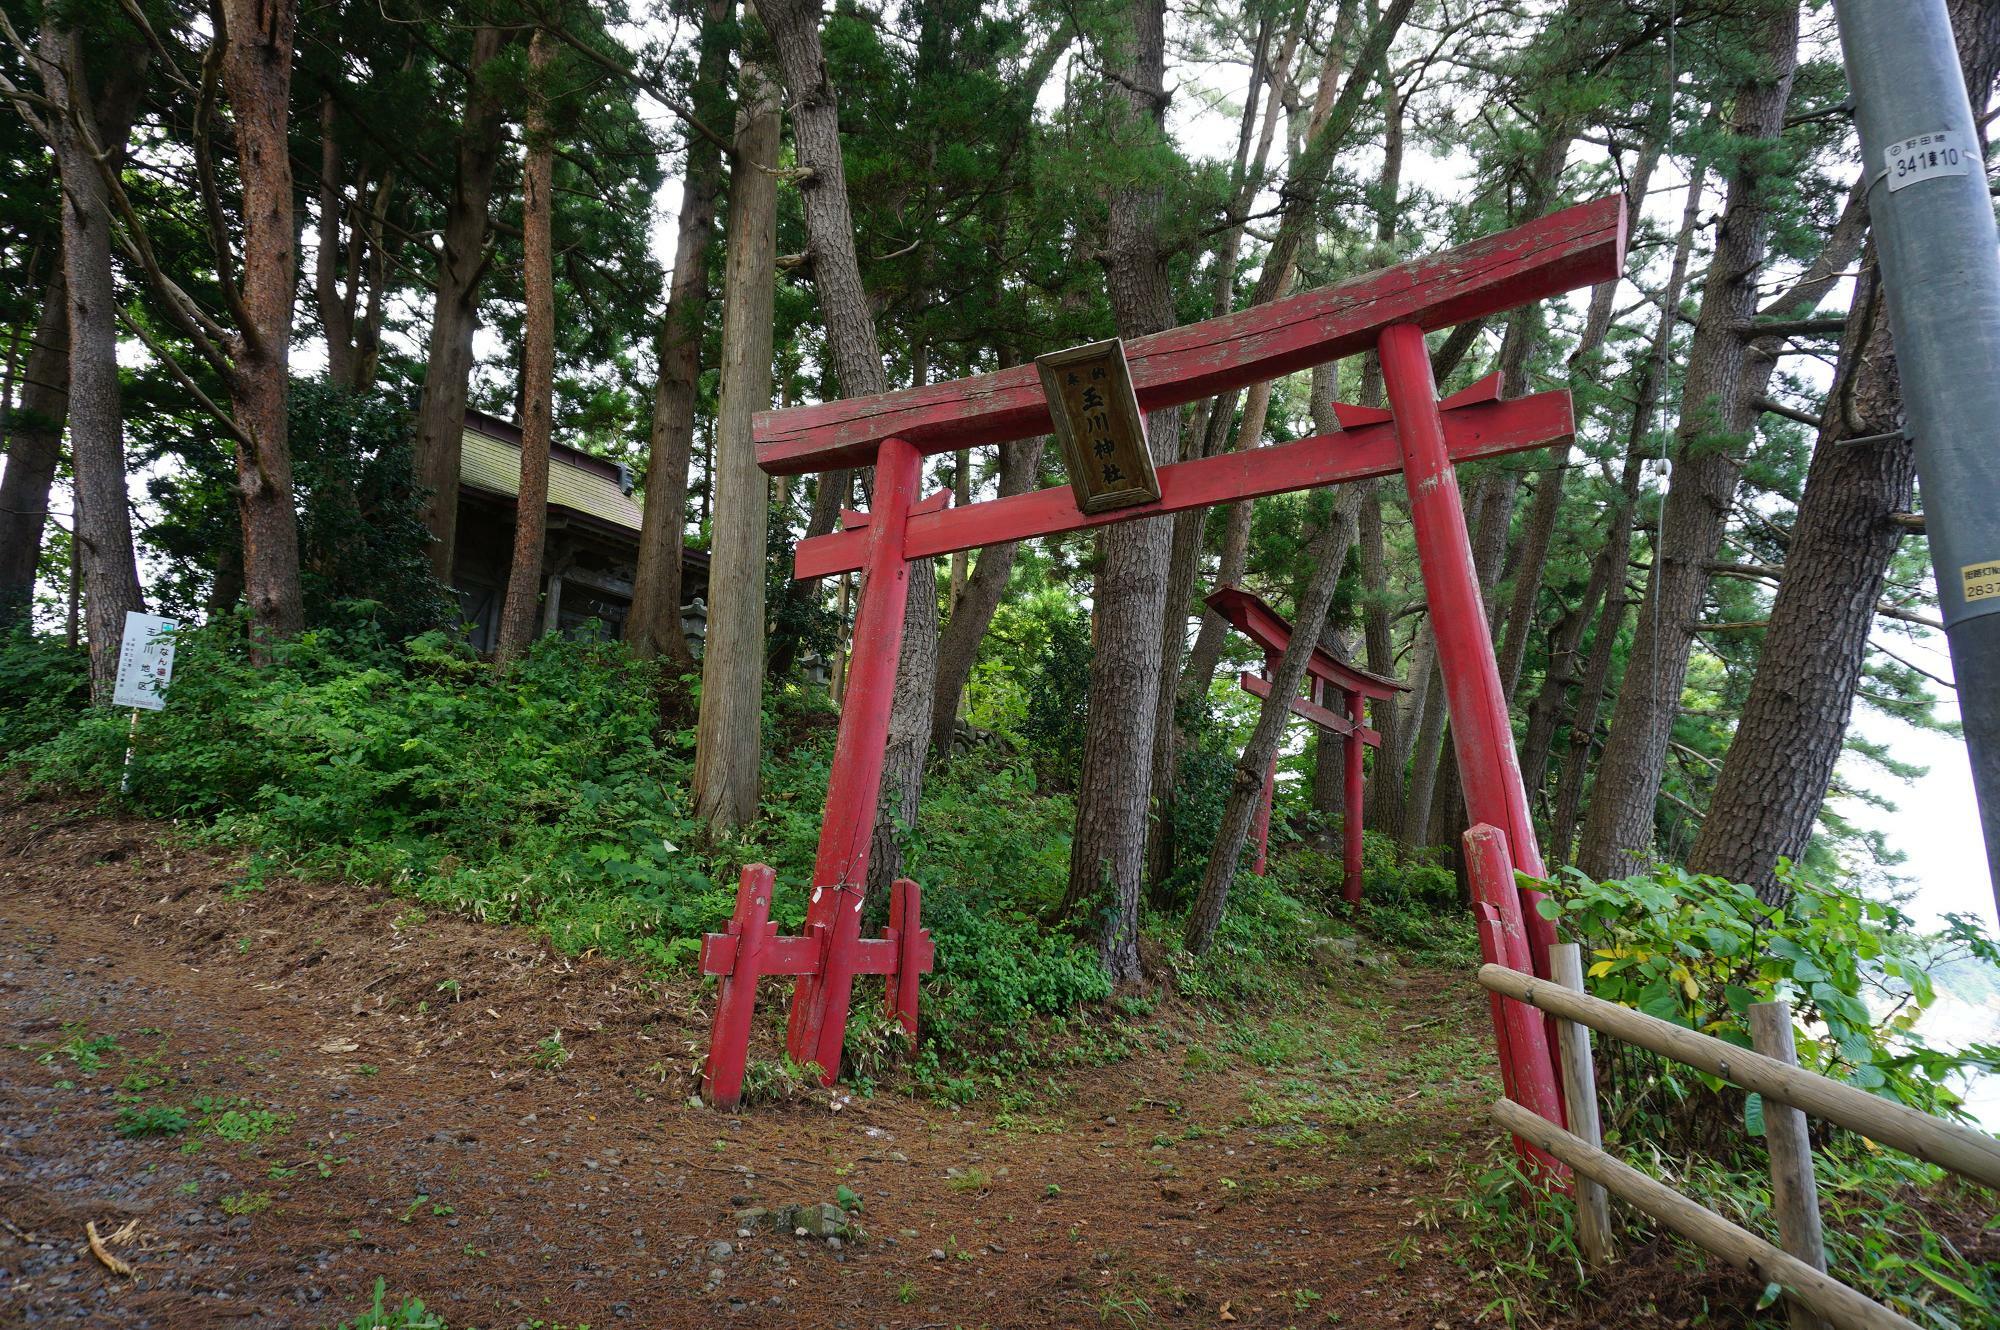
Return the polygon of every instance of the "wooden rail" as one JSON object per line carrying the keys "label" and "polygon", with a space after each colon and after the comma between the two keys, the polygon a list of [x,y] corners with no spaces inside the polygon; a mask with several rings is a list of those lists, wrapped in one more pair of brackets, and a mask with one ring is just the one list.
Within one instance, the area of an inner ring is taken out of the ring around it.
{"label": "wooden rail", "polygon": [[1479,982],[1489,990],[1712,1074],[1770,1099],[1792,1106],[2000,1191],[2000,1141],[1969,1127],[1945,1121],[1766,1056],[1622,1006],[1508,968],[1488,964],[1479,970]]}
{"label": "wooden rail", "polygon": [[1917,1330],[1915,1323],[1878,1304],[1853,1289],[1508,1099],[1497,1101],[1492,1114],[1501,1126],[1565,1163],[1581,1178],[1586,1178],[1699,1245],[1763,1281],[1780,1283],[1790,1297],[1841,1330]]}
{"label": "wooden rail", "polygon": [[[1781,1289],[1790,1304],[1792,1330],[1914,1330],[1914,1323],[1828,1275],[1806,1118],[1807,1112],[2000,1191],[2000,1141],[1980,1131],[1925,1114],[1797,1067],[1789,1005],[1781,1000],[1755,1004],[1749,1010],[1752,1051],[1585,993],[1581,952],[1576,943],[1558,943],[1549,948],[1551,982],[1526,972],[1505,950],[1487,949],[1516,963],[1482,965],[1477,979],[1490,992],[1497,1024],[1519,1025],[1526,1006],[1547,1012],[1560,1056],[1568,1131],[1548,1112],[1514,1102],[1512,1082],[1492,1113],[1525,1157],[1566,1166],[1573,1178],[1580,1247],[1593,1267],[1612,1259],[1608,1196],[1618,1197],[1724,1260]],[[1719,1077],[1762,1096],[1772,1184],[1772,1210],[1783,1246],[1774,1245],[1606,1153],[1602,1147],[1589,1031],[1593,1030]],[[1501,830],[1480,824],[1465,832],[1466,861],[1476,901],[1492,898],[1514,884]]]}

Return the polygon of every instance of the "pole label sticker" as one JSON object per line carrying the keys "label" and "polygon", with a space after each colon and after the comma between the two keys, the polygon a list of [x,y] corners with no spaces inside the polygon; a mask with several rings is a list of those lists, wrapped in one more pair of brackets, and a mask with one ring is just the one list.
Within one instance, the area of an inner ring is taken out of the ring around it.
{"label": "pole label sticker", "polygon": [[1966,176],[1969,171],[1969,154],[1954,134],[1947,130],[1907,138],[1889,145],[1885,152],[1885,173],[1892,193],[1923,180],[1941,177]]}
{"label": "pole label sticker", "polygon": [[173,673],[175,622],[165,617],[127,611],[113,698],[114,706],[160,711],[165,705],[164,694]]}
{"label": "pole label sticker", "polygon": [[1987,599],[2000,598],[2000,559],[1967,565],[1961,567],[1963,598],[1967,603]]}

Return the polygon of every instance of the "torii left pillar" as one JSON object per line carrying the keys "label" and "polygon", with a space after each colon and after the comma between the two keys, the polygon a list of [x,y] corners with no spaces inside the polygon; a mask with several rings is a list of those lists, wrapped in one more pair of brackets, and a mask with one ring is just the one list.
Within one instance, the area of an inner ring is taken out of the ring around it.
{"label": "torii left pillar", "polygon": [[830,1084],[838,1072],[855,970],[872,835],[878,806],[887,732],[904,626],[909,570],[906,548],[907,523],[921,484],[922,454],[905,440],[893,437],[881,441],[875,458],[875,486],[844,697],[806,921],[806,935],[818,939],[825,959],[820,973],[803,975],[797,982],[788,1029],[787,1050],[794,1062],[818,1064]]}

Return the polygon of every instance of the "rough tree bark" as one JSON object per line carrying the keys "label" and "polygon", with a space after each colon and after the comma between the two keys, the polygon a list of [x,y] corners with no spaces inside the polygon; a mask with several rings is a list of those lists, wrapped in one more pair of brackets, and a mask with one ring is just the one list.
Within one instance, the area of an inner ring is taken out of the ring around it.
{"label": "rough tree bark", "polygon": [[[1171,520],[1151,519],[1115,525],[1101,533],[1095,589],[1096,643],[1090,673],[1085,744],[1079,777],[1080,797],[1064,911],[1088,907],[1100,920],[1099,955],[1114,984],[1140,980],[1139,916],[1156,709],[1161,685],[1160,638],[1170,556]],[[1110,303],[1120,333],[1128,339],[1172,327],[1175,313],[1163,242],[1164,186],[1148,180],[1120,186],[1111,197],[1104,254]],[[1147,159],[1164,134],[1166,53],[1164,0],[1134,0],[1128,7],[1127,46],[1107,61],[1107,98],[1116,109],[1118,134],[1136,159]],[[1171,462],[1178,456],[1181,412],[1171,407],[1148,415],[1150,451],[1156,463]]]}
{"label": "rough tree bark", "polygon": [[[807,230],[810,269],[839,389],[847,397],[886,392],[888,383],[870,303],[861,278],[839,134],[837,98],[821,52],[819,0],[764,0],[758,11],[769,29],[790,98],[794,140],[805,174],[798,180]],[[938,643],[936,578],[933,560],[921,559],[910,562],[902,645],[869,870],[870,890],[888,883],[901,872],[900,826],[913,824],[918,808],[934,698]],[[846,472],[824,474],[811,525],[830,529],[849,484]]]}
{"label": "rough tree bark", "polygon": [[[1675,462],[1655,553],[1654,570],[1584,824],[1576,863],[1593,877],[1618,877],[1650,846],[1658,788],[1712,562],[1727,519],[1741,464],[1737,455],[1756,420],[1747,391],[1750,346],[1737,329],[1757,312],[1757,279],[1763,268],[1774,204],[1787,176],[1769,171],[1761,153],[1746,150],[1731,169],[1728,190],[1685,374]],[[1799,8],[1792,0],[1760,6],[1755,66],[1737,89],[1729,130],[1737,141],[1773,140],[1781,134],[1797,61]]]}
{"label": "rough tree bark", "polygon": [[[1660,302],[1662,313],[1654,337],[1637,368],[1619,495],[1603,540],[1594,556],[1582,599],[1558,625],[1552,637],[1544,679],[1530,705],[1521,751],[1523,774],[1532,795],[1544,788],[1551,749],[1572,685],[1579,681],[1578,661],[1584,634],[1609,597],[1618,600],[1618,609],[1609,621],[1612,634],[1601,643],[1607,655],[1621,618],[1634,508],[1641,478],[1641,464],[1649,448],[1655,414],[1681,306],[1706,177],[1706,162],[1697,161],[1691,174],[1675,248]],[[1549,851],[1555,862],[1567,862],[1574,817],[1565,825],[1553,820]],[[1595,728],[1598,702],[1592,701],[1586,731]]]}
{"label": "rough tree bark", "polygon": [[737,126],[730,183],[721,380],[715,433],[713,538],[708,629],[702,661],[702,682],[693,783],[697,816],[718,832],[743,825],[755,817],[760,793],[762,687],[765,625],[765,549],[769,515],[769,481],[756,463],[751,417],[771,403],[776,249],[776,168],[780,133],[778,90],[758,66],[746,60],[741,75],[742,106]]}
{"label": "rough tree bark", "polygon": [[552,39],[539,27],[530,40],[531,85],[524,117],[525,156],[522,181],[523,280],[524,301],[522,366],[520,375],[522,444],[512,557],[496,646],[497,659],[507,663],[525,652],[533,639],[539,615],[546,533],[554,368],[554,304],[552,224],[554,146],[547,118],[547,72],[552,56]]}
{"label": "rough tree bark", "polygon": [[[693,445],[702,335],[709,298],[708,267],[723,171],[719,146],[691,125],[686,134],[687,161],[667,305],[658,334],[659,369],[653,403],[642,530],[631,605],[623,637],[641,659],[665,654],[677,675],[694,672],[695,662],[681,626],[682,578],[688,475]],[[726,85],[733,27],[733,0],[709,0],[704,16],[696,81],[691,90],[696,113],[707,124],[721,124],[729,109]]]}
{"label": "rough tree bark", "polygon": [[239,435],[236,464],[243,543],[244,594],[255,635],[262,641],[286,640],[304,628],[304,616],[287,421],[288,375],[296,269],[293,179],[289,155],[289,97],[298,0],[224,0],[220,7],[226,29],[221,71],[234,122],[242,200],[242,277],[236,301],[239,327],[231,348],[230,409]]}
{"label": "rough tree bark", "polygon": [[[100,123],[86,76],[84,39],[79,29],[59,27],[51,20],[42,30],[38,52],[39,73],[52,106],[47,119],[62,186],[61,217],[68,335],[68,424],[74,469],[75,521],[93,699],[107,701],[112,690],[126,612],[144,608],[132,538],[117,360],[116,306],[106,185],[95,154],[103,150],[110,130],[122,145],[137,94],[136,76],[124,93],[105,90],[104,104],[123,107],[119,124]],[[124,82],[126,61],[114,62],[111,82]]]}
{"label": "rough tree bark", "polygon": [[467,95],[456,143],[452,186],[447,205],[435,282],[436,295],[415,438],[415,471],[429,493],[424,519],[432,537],[433,571],[442,582],[452,579],[465,409],[477,326],[480,284],[491,257],[488,248],[489,208],[503,143],[502,104],[483,79],[507,40],[499,27],[482,27],[474,31],[467,69]]}
{"label": "rough tree bark", "polygon": [[0,630],[25,621],[31,611],[51,486],[59,464],[67,407],[69,376],[69,334],[67,290],[59,256],[44,292],[43,306],[35,324],[22,372],[19,399],[9,413],[7,459],[4,475],[0,475]]}
{"label": "rough tree bark", "polygon": [[[1774,868],[1780,856],[1797,861],[1805,850],[1843,745],[1887,568],[1904,529],[1891,519],[1913,500],[1913,453],[1902,435],[1899,381],[1872,244],[1867,247],[1845,326],[1840,363],[1831,388],[1756,671],[1689,862],[1690,868],[1752,885],[1767,903],[1782,899]],[[1983,109],[2000,74],[2000,5],[1991,0],[1954,0],[1949,7],[1965,79],[1976,106]]]}
{"label": "rough tree bark", "polygon": [[1756,671],[1698,837],[1689,856],[1689,869],[1752,885],[1768,903],[1783,896],[1775,873],[1778,858],[1798,859],[1805,851],[1843,743],[1890,559],[1904,531],[1892,516],[1908,509],[1913,495],[1914,451],[1900,432],[1901,403],[1894,354],[1871,245],[1848,317],[1841,362],[1829,396]]}

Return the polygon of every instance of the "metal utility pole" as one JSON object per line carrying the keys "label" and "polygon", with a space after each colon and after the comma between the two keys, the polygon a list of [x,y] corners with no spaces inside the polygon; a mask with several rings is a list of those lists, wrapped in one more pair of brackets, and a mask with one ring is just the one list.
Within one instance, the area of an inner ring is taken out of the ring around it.
{"label": "metal utility pole", "polygon": [[2000,245],[1985,167],[1945,0],[1836,0],[1835,7],[1859,133],[1883,288],[1886,294],[1931,550],[1971,762],[1996,905],[2000,907]]}

